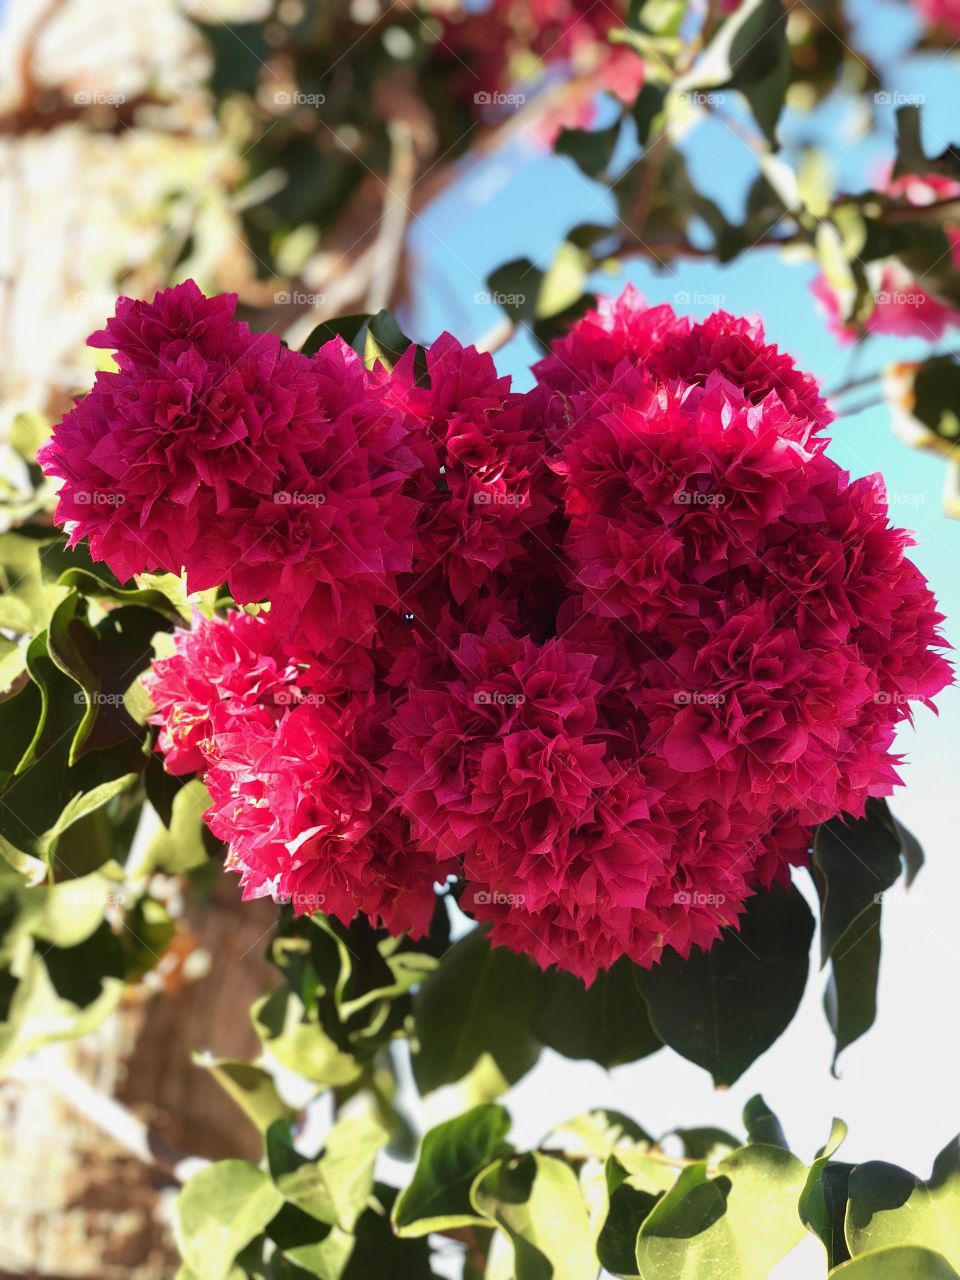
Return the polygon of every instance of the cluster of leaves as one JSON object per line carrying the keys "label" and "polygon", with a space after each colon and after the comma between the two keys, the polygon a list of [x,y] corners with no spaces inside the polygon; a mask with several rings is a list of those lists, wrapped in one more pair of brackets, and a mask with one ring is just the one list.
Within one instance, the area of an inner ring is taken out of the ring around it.
{"label": "cluster of leaves", "polygon": [[534,1150],[519,1150],[508,1140],[511,1118],[501,1105],[482,1103],[425,1133],[409,1182],[401,1191],[376,1181],[376,1159],[388,1135],[369,1115],[359,1111],[336,1120],[317,1159],[296,1152],[286,1122],[276,1121],[265,1134],[265,1169],[239,1160],[207,1166],[186,1185],[177,1202],[177,1229],[185,1264],[178,1280],[301,1280],[360,1280],[389,1274],[416,1280],[432,1276],[430,1241],[457,1240],[464,1250],[464,1275],[535,1280],[588,1280],[600,1272],[641,1280],[766,1280],[773,1267],[811,1233],[823,1243],[830,1275],[871,1280],[950,1280],[960,1269],[960,1139],[954,1139],[938,1156],[928,1181],[886,1162],[846,1163],[835,1158],[847,1127],[835,1119],[828,1141],[809,1167],[790,1151],[778,1120],[757,1095],[744,1108],[747,1141],[714,1128],[679,1129],[655,1139],[630,1118],[612,1111],[593,1111],[562,1125]]}
{"label": "cluster of leaves", "polygon": [[[0,536],[0,978],[0,1063],[7,1063],[42,1043],[84,1034],[114,1010],[125,987],[153,968],[176,929],[163,901],[150,892],[154,872],[186,873],[206,862],[215,842],[205,840],[200,820],[206,796],[198,782],[183,787],[166,776],[153,754],[154,731],[145,724],[146,704],[136,680],[149,664],[162,637],[191,614],[178,581],[164,578],[125,588],[80,548],[70,551],[45,514],[47,495],[33,460],[38,432],[22,421],[14,435],[28,478],[27,490],[5,505],[11,529]],[[138,850],[133,842],[148,795],[163,821],[153,842]]]}

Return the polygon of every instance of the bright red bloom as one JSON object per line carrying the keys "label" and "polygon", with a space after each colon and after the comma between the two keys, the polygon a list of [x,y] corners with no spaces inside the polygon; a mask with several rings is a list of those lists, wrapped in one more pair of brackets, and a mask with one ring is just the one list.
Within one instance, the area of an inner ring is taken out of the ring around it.
{"label": "bright red bloom", "polygon": [[[827,455],[829,413],[814,382],[765,339],[760,325],[720,313],[696,324],[629,291],[581,320],[536,368],[537,386],[520,395],[489,358],[445,335],[432,346],[419,379],[412,350],[393,370],[369,369],[339,341],[307,359],[256,338],[232,320],[232,305],[184,286],[146,304],[122,303],[103,340],[120,344],[119,364],[61,424],[43,462],[64,480],[60,515],[122,574],[184,565],[192,582],[228,582],[236,599],[270,607],[194,624],[148,679],[168,770],[203,775],[213,800],[208,818],[248,896],[269,895],[349,921],[360,911],[392,931],[426,931],[439,885],[456,878],[462,908],[491,924],[493,940],[590,979],[624,955],[649,966],[668,948],[708,947],[748,902],[806,859],[813,826],[842,812],[855,815],[897,785],[896,726],[949,682],[933,595],[907,555],[909,535],[891,527],[880,477],[852,481]],[[123,502],[83,502],[78,495],[108,481]]]}

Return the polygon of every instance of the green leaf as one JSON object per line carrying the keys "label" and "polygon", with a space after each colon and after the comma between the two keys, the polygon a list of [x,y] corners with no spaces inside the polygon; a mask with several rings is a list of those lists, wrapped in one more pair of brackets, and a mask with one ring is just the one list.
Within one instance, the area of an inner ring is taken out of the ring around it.
{"label": "green leaf", "polygon": [[550,1146],[560,1146],[572,1157],[590,1156],[605,1159],[614,1152],[646,1150],[655,1145],[653,1137],[636,1122],[619,1111],[603,1108],[598,1108],[578,1115],[551,1130]]}
{"label": "green leaf", "polygon": [[861,1256],[845,1263],[830,1272],[830,1280],[916,1280],[958,1280],[958,1274],[941,1255],[929,1249],[916,1246],[901,1246],[881,1249]]}
{"label": "green leaf", "polygon": [[[183,621],[184,611],[178,608],[167,592],[153,587],[125,587],[115,584],[99,574],[82,568],[68,568],[61,573],[57,581],[58,586],[75,590],[83,597],[107,600],[122,605],[138,605],[152,610],[168,621],[176,623]],[[181,580],[169,575],[175,583]],[[189,617],[189,606],[186,606],[186,616]]]}
{"label": "green leaf", "polygon": [[890,816],[900,838],[901,852],[905,868],[905,887],[909,888],[924,865],[925,857],[922,845],[915,835],[898,819],[891,812]]}
{"label": "green leaf", "polygon": [[625,957],[609,970],[601,973],[589,988],[580,979],[564,971],[545,972],[538,979],[539,996],[532,1023],[532,1031],[543,1044],[572,1059],[589,1059],[607,1067],[638,1060],[662,1048],[662,1042],[653,1029],[646,1003],[636,984],[633,964]]}
{"label": "green leaf", "polygon": [[592,1234],[584,1201],[574,1173],[565,1162],[536,1153],[499,1160],[477,1177],[471,1192],[471,1201],[477,1212],[499,1228],[510,1241],[514,1253],[513,1280],[584,1280],[595,1275],[598,1269]]}
{"label": "green leaf", "polygon": [[505,262],[486,278],[494,302],[503,307],[514,322],[532,321],[537,313],[537,302],[544,275],[528,258],[520,258]]}
{"label": "green leaf", "polygon": [[353,1056],[342,1051],[317,1022],[314,1016],[308,1016],[302,1000],[293,992],[281,988],[258,1001],[251,1007],[251,1018],[265,1048],[281,1065],[315,1083],[334,1087],[349,1084],[360,1076],[361,1068]]}
{"label": "green leaf", "polygon": [[[124,993],[124,984],[117,975],[123,966],[115,963],[119,945],[105,925],[86,941],[72,949],[49,948],[44,955],[35,952],[18,963],[17,981],[0,1027],[0,1069],[44,1044],[81,1037],[100,1025],[117,1007]],[[113,956],[104,956],[105,932],[113,942]]]}
{"label": "green leaf", "polygon": [[772,143],[789,81],[790,61],[787,40],[787,14],[779,0],[746,0],[722,23],[706,50],[691,70],[676,81],[675,89],[682,93],[730,88],[744,93],[759,126]]}
{"label": "green leaf", "polygon": [[40,413],[28,411],[21,411],[14,416],[10,429],[10,443],[20,456],[31,463],[35,462],[37,452],[50,437],[51,427],[49,420]]}
{"label": "green leaf", "polygon": [[402,332],[393,314],[385,309],[375,314],[357,314],[323,322],[311,331],[301,347],[301,352],[306,355],[313,355],[326,343],[340,337],[359,354],[364,357],[365,362],[370,368],[377,360],[390,370],[411,345],[410,339]]}
{"label": "green leaf", "polygon": [[210,796],[204,784],[198,779],[192,779],[177,790],[172,800],[170,820],[166,826],[158,827],[142,857],[130,874],[147,875],[159,870],[168,874],[181,874],[193,870],[210,860],[204,841],[205,826],[202,815],[210,808]]}
{"label": "green leaf", "polygon": [[914,374],[910,410],[910,416],[932,432],[935,440],[940,442],[944,450],[953,452],[960,437],[960,365],[955,356],[946,354],[929,358],[920,364]]}
{"label": "green leaf", "polygon": [[284,1255],[308,1273],[323,1280],[436,1280],[430,1266],[431,1250],[426,1239],[400,1239],[392,1232],[390,1214],[397,1193],[395,1189],[378,1183],[375,1187],[372,1203],[361,1216],[352,1236],[334,1227],[321,1242],[285,1249]]}
{"label": "green leaf", "polygon": [[843,1226],[847,1196],[847,1179],[853,1166],[830,1162],[831,1158],[846,1137],[848,1126],[841,1120],[834,1118],[828,1140],[811,1166],[799,1202],[799,1215],[805,1226],[822,1241],[827,1252],[828,1265],[832,1267],[846,1260],[849,1256],[845,1241]]}
{"label": "green leaf", "polygon": [[586,176],[595,179],[602,175],[611,161],[620,132],[620,120],[608,129],[591,130],[575,128],[561,128],[554,146],[554,154],[569,157]]}
{"label": "green leaf", "polygon": [[275,1181],[285,1200],[312,1217],[351,1233],[369,1198],[374,1184],[374,1168],[378,1154],[390,1135],[370,1115],[360,1114],[347,1116],[337,1121],[328,1134],[322,1155],[316,1161],[306,1161],[288,1172],[277,1175]]}
{"label": "green leaf", "polygon": [[876,1014],[876,994],[881,950],[880,929],[882,895],[898,878],[902,867],[901,856],[907,846],[884,801],[870,800],[863,819],[834,819],[818,827],[814,833],[812,871],[821,903],[821,963],[832,962],[832,970],[825,995],[825,1010],[835,1038],[833,1069],[840,1053],[872,1027]]}
{"label": "green leaf", "polygon": [[881,801],[869,800],[865,817],[861,819],[837,818],[816,828],[813,844],[813,872],[821,903],[821,960],[824,965],[858,916],[880,900],[879,896],[895,882],[901,871],[900,841],[885,804]]}
{"label": "green leaf", "polygon": [[778,1118],[769,1108],[760,1095],[754,1095],[745,1105],[743,1113],[743,1122],[746,1129],[749,1142],[753,1144],[763,1144],[775,1146],[788,1150],[789,1146]]}
{"label": "green leaf", "polygon": [[806,1178],[806,1167],[794,1156],[780,1147],[757,1144],[740,1148],[718,1164],[716,1178],[707,1180],[703,1165],[689,1166],[641,1225],[637,1242],[637,1264],[644,1280],[767,1280],[772,1267],[803,1239],[803,1227],[797,1215],[796,1204]]}
{"label": "green leaf", "polygon": [[53,544],[53,540],[43,543],[18,533],[0,534],[0,626],[18,634],[33,635],[45,628],[54,609],[67,593],[67,589],[49,585],[43,571],[43,559]]}
{"label": "green leaf", "polygon": [[626,1164],[618,1155],[611,1155],[605,1163],[604,1174],[607,1197],[607,1207],[597,1239],[597,1254],[602,1267],[619,1276],[632,1277],[637,1275],[636,1249],[639,1229],[662,1195],[669,1191],[674,1181],[674,1173],[669,1167],[643,1158]]}
{"label": "green leaf", "polygon": [[831,957],[831,974],[824,994],[824,1008],[835,1039],[835,1046],[832,1067],[834,1074],[839,1053],[868,1031],[875,1021],[877,1006],[877,989],[881,949],[881,906],[879,902],[870,905],[850,926]]}
{"label": "green leaf", "polygon": [[485,1221],[472,1208],[469,1195],[474,1180],[496,1158],[512,1150],[505,1141],[510,1125],[509,1113],[502,1106],[483,1104],[432,1129],[425,1135],[411,1182],[396,1200],[393,1223],[401,1236],[421,1236],[433,1231],[444,1231]]}
{"label": "green leaf", "polygon": [[450,949],[414,997],[415,1030],[418,1046],[412,1060],[415,1079],[422,1095],[448,1084],[459,1083],[471,1102],[492,1100],[520,1078],[535,1064],[541,1049],[530,1028],[537,990],[535,970],[527,958],[501,947],[490,947],[487,928],[475,928]]}
{"label": "green leaf", "polygon": [[827,1250],[830,1265],[839,1265],[850,1258],[844,1232],[844,1220],[846,1211],[848,1180],[854,1166],[846,1163],[830,1161],[822,1168],[807,1209],[807,1216],[801,1215],[806,1225],[818,1235]]}
{"label": "green leaf", "polygon": [[227,1280],[238,1254],[260,1234],[283,1204],[283,1197],[267,1175],[251,1164],[241,1160],[227,1160],[208,1166],[189,1180],[175,1202],[174,1229],[178,1247],[186,1265],[205,1280]]}
{"label": "green leaf", "polygon": [[296,1111],[285,1104],[279,1096],[272,1076],[264,1069],[252,1063],[230,1059],[217,1059],[205,1054],[195,1054],[192,1059],[196,1065],[209,1071],[214,1078],[261,1132],[265,1133],[276,1120],[289,1121],[295,1117]]}
{"label": "green leaf", "polygon": [[119,902],[122,897],[122,887],[108,877],[96,873],[87,876],[29,890],[24,895],[22,925],[41,940],[56,947],[68,949],[77,946],[91,936],[101,923],[108,905]]}
{"label": "green leaf", "polygon": [[[85,702],[84,712],[71,741],[68,764],[74,764],[96,721],[99,709],[98,696],[100,692],[98,637],[86,622],[86,607],[75,589],[71,588],[67,596],[55,609],[49,623],[47,638],[47,651],[54,664],[77,684]],[[75,701],[82,700],[80,691],[74,694]]]}
{"label": "green leaf", "polygon": [[904,1170],[883,1162],[870,1162],[858,1165],[850,1172],[845,1225],[846,1240],[852,1256],[888,1246],[909,1244],[922,1245],[937,1251],[956,1269],[960,1269],[960,1138],[955,1138],[937,1157],[929,1181],[923,1181]]}
{"label": "green leaf", "polygon": [[690,1128],[682,1128],[670,1131],[682,1141],[685,1158],[701,1161],[715,1159],[719,1153],[726,1153],[742,1146],[741,1140],[725,1130],[709,1126]]}
{"label": "green leaf", "polygon": [[805,902],[796,889],[778,887],[750,898],[738,932],[727,930],[708,952],[695,952],[686,960],[668,951],[656,966],[639,972],[638,980],[648,1003],[654,1029],[675,1051],[709,1071],[718,1085],[731,1084],[775,1041],[789,1023],[800,1002],[807,978],[813,921]]}

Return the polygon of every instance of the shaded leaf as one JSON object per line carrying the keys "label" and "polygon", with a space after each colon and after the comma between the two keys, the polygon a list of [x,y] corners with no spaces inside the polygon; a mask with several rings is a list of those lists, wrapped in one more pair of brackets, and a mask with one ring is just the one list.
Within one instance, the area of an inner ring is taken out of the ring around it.
{"label": "shaded leaf", "polygon": [[583,1280],[596,1274],[597,1262],[587,1211],[575,1175],[565,1162],[537,1153],[497,1161],[476,1179],[471,1194],[471,1200],[477,1212],[499,1228],[510,1241],[514,1253],[513,1272],[514,1280]]}
{"label": "shaded leaf", "polygon": [[680,1054],[711,1072],[716,1084],[731,1084],[775,1041],[789,1023],[799,1004],[807,978],[813,921],[807,905],[796,889],[778,887],[757,895],[749,901],[738,932],[727,930],[708,952],[695,952],[686,960],[668,951],[654,968],[638,972],[638,980],[649,1005],[653,1026],[662,1039]]}
{"label": "shaded leaf", "polygon": [[535,972],[527,958],[501,947],[490,947],[486,928],[476,928],[459,941],[444,957],[439,967],[428,977],[413,1001],[418,1048],[413,1057],[413,1069],[419,1090],[424,1094],[445,1085],[464,1081],[477,1100],[491,1100],[526,1073],[539,1057],[540,1045],[529,1029],[537,992]]}
{"label": "shaded leaf", "polygon": [[788,1150],[789,1146],[778,1118],[769,1108],[760,1095],[754,1095],[745,1105],[743,1113],[743,1122],[746,1129],[749,1142],[753,1144],[763,1144],[775,1146]]}
{"label": "shaded leaf", "polygon": [[923,1181],[896,1166],[882,1162],[869,1162],[858,1165],[850,1172],[844,1234],[852,1256],[888,1246],[912,1244],[925,1246],[938,1252],[956,1269],[960,1269],[960,1138],[955,1138],[937,1157],[929,1180]]}
{"label": "shaded leaf", "polygon": [[642,1059],[663,1046],[652,1026],[646,1003],[634,979],[634,965],[626,957],[608,970],[600,973],[589,988],[574,975],[564,971],[545,972],[538,979],[538,1003],[533,1015],[532,1030],[543,1044],[572,1059],[590,1059],[606,1067]]}

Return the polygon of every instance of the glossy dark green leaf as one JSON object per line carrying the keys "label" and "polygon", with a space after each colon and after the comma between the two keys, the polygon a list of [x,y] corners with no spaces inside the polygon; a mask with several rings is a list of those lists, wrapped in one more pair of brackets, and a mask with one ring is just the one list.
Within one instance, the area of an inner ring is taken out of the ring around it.
{"label": "glossy dark green leaf", "polygon": [[787,15],[779,0],[745,0],[722,24],[704,53],[691,70],[676,82],[675,88],[682,92],[736,89],[744,94],[760,127],[772,142],[789,80],[790,65],[787,41]]}
{"label": "glossy dark green leaf", "polygon": [[401,355],[411,346],[411,340],[404,335],[392,313],[385,309],[375,314],[363,313],[326,321],[314,328],[301,346],[301,353],[312,356],[321,346],[339,336],[369,363],[378,360],[388,368],[392,368]]}
{"label": "glossy dark green leaf", "polygon": [[653,1026],[662,1039],[679,1053],[709,1071],[717,1084],[731,1084],[776,1040],[790,1022],[800,1002],[807,978],[813,919],[801,895],[793,888],[778,887],[750,898],[738,932],[727,930],[708,952],[695,951],[686,961],[668,951],[657,965],[639,974],[640,986],[648,1002]]}
{"label": "glossy dark green leaf", "polygon": [[831,1160],[846,1136],[848,1126],[841,1120],[834,1118],[828,1141],[818,1153],[810,1169],[798,1203],[799,1215],[805,1226],[820,1239],[826,1249],[828,1265],[834,1267],[849,1258],[844,1233],[848,1178],[853,1166]]}
{"label": "glossy dark green leaf", "polygon": [[637,1236],[642,1223],[654,1207],[663,1191],[660,1187],[638,1186],[638,1180],[630,1177],[627,1169],[614,1155],[607,1160],[604,1171],[608,1201],[607,1211],[597,1238],[597,1256],[602,1266],[608,1271],[618,1276],[631,1277],[637,1275],[637,1260],[636,1256]]}
{"label": "glossy dark green leaf", "polygon": [[831,970],[824,996],[824,1008],[835,1039],[835,1045],[832,1068],[835,1072],[837,1059],[842,1051],[870,1029],[875,1020],[877,1007],[877,990],[881,949],[881,904],[877,902],[870,905],[851,925],[835,949],[831,959]]}
{"label": "glossy dark green leaf", "polygon": [[821,903],[821,961],[825,964],[847,931],[860,914],[882,899],[882,895],[898,878],[901,868],[899,837],[884,802],[870,800],[863,819],[836,818],[816,828],[813,845],[813,872]]}
{"label": "glossy dark green leaf", "polygon": [[575,975],[562,971],[545,972],[538,980],[539,996],[532,1023],[532,1031],[543,1044],[572,1059],[589,1059],[607,1067],[642,1059],[662,1047],[662,1042],[653,1029],[646,1003],[636,983],[633,964],[625,957],[609,970],[600,973],[588,988]]}
{"label": "glossy dark green leaf", "polygon": [[463,1082],[472,1101],[489,1101],[531,1069],[540,1053],[540,1044],[529,1029],[537,996],[536,973],[528,959],[502,947],[490,947],[486,928],[476,928],[459,941],[443,958],[438,969],[427,978],[414,1000],[417,1049],[413,1057],[414,1074],[421,1093],[427,1093],[444,1085]]}
{"label": "glossy dark green leaf", "polygon": [[746,1129],[749,1142],[777,1146],[789,1151],[789,1146],[779,1120],[767,1105],[761,1095],[754,1095],[745,1105],[743,1113],[743,1122]]}

